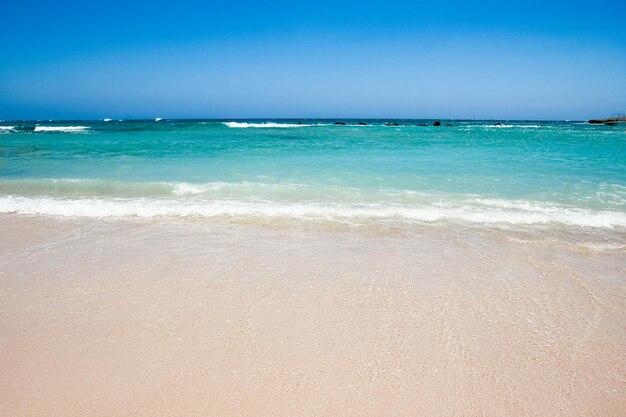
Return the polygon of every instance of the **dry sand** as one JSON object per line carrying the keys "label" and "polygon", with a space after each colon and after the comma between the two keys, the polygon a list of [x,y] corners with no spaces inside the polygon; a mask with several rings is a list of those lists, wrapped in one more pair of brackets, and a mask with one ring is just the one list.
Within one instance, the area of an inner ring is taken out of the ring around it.
{"label": "dry sand", "polygon": [[309,227],[267,227],[209,222],[72,220],[0,215],[0,415],[5,416],[558,416],[626,416],[626,250],[618,245],[559,240],[547,232],[539,237],[512,231],[430,226],[407,233],[377,233],[349,230],[315,230]]}

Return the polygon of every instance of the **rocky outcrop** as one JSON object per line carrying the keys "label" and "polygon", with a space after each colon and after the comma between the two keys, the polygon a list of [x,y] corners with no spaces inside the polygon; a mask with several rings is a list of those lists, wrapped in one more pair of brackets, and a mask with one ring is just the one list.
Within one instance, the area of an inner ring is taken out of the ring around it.
{"label": "rocky outcrop", "polygon": [[622,113],[615,113],[612,117],[608,118],[600,119],[592,119],[587,122],[590,124],[609,124],[626,123],[626,116]]}

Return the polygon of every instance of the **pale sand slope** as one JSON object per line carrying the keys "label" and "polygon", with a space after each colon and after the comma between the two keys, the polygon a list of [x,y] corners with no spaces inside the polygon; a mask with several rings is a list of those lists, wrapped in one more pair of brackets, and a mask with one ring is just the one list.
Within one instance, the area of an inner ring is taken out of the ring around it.
{"label": "pale sand slope", "polygon": [[475,230],[432,226],[405,235],[236,225],[211,222],[61,220],[4,215],[0,217],[0,410],[2,416],[252,416],[625,416],[626,412],[626,256],[625,250],[593,251],[553,242],[530,241],[519,233],[494,230],[480,234]]}

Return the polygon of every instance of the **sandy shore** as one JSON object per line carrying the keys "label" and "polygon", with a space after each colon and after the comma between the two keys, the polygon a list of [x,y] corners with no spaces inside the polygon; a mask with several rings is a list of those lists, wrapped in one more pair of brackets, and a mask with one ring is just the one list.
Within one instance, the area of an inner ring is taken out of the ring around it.
{"label": "sandy shore", "polygon": [[0,410],[2,416],[562,416],[624,416],[626,408],[626,251],[618,246],[584,245],[553,240],[548,233],[537,239],[521,233],[431,226],[406,234],[220,224],[212,222],[69,220],[5,215],[0,217]]}

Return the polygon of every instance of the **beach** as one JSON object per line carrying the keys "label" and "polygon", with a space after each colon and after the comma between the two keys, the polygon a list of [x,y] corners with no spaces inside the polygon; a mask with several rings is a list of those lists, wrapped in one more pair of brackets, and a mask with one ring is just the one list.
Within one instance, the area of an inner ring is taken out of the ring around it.
{"label": "beach", "polygon": [[433,224],[384,230],[330,225],[259,224],[247,222],[163,219],[97,219],[7,214],[0,215],[0,390],[1,416],[147,416],[151,415],[208,416],[342,416],[346,415],[513,416],[622,416],[626,405],[626,348],[623,342],[626,319],[626,248],[619,243],[625,234],[614,231],[612,237],[547,229],[530,233],[524,229]]}

